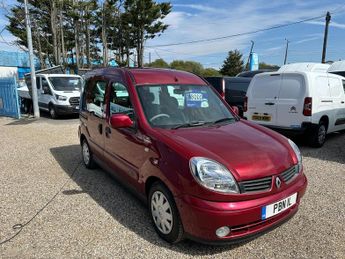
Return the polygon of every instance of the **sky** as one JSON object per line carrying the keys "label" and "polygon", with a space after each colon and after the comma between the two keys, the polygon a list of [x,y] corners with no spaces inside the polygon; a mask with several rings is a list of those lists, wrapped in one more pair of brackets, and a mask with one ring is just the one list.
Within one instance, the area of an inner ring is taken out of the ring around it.
{"label": "sky", "polygon": [[[198,61],[205,67],[220,68],[229,51],[236,49],[240,50],[246,63],[250,51],[251,41],[255,41],[253,51],[258,54],[259,61],[271,64],[283,65],[286,43],[286,38],[289,42],[287,63],[302,62],[321,62],[325,18],[323,18],[268,31],[202,43],[160,47],[158,46],[204,39],[214,38],[258,30],[302,20],[323,15],[329,10],[332,14],[329,32],[327,54],[327,60],[336,60],[345,59],[345,0],[335,0],[244,0],[240,1],[234,0],[201,0],[197,1],[187,0],[171,0],[172,11],[163,21],[170,26],[162,35],[146,42],[145,54],[144,58],[145,62],[149,62],[149,54],[152,61],[158,58],[162,58],[168,62],[178,59]],[[15,50],[19,47],[9,45],[3,42],[12,42],[15,38],[5,30],[0,36],[0,50]],[[4,8],[0,8],[0,32],[7,23],[5,16],[6,11]],[[4,2],[7,9],[16,2],[12,0],[0,0],[0,3]]]}

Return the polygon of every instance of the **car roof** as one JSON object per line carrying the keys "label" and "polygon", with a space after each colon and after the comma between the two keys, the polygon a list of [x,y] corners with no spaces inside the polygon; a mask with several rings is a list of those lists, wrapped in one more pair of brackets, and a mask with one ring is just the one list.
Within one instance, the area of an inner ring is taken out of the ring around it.
{"label": "car roof", "polygon": [[115,75],[121,73],[128,73],[133,81],[137,85],[147,85],[170,84],[179,84],[202,85],[208,85],[203,79],[196,75],[188,72],[170,69],[154,68],[112,68],[108,67],[94,70],[87,73],[85,77],[100,75]]}
{"label": "car roof", "polygon": [[212,77],[205,77],[206,81],[208,79],[215,79],[220,78],[218,79],[223,79],[227,80],[231,82],[249,82],[253,79],[252,78],[246,77],[238,77],[222,76],[216,76]]}

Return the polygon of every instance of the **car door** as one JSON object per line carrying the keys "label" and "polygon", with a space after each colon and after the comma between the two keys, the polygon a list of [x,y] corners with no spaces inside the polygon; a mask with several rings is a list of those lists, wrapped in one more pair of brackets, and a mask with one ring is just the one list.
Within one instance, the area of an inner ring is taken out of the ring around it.
{"label": "car door", "polygon": [[41,77],[41,87],[40,94],[38,97],[39,105],[43,108],[47,110],[49,109],[49,104],[52,100],[53,98],[52,94],[53,94],[50,86],[48,81],[45,77]]}
{"label": "car door", "polygon": [[146,136],[142,134],[138,127],[137,120],[128,87],[122,81],[112,81],[109,85],[109,98],[107,104],[107,108],[108,118],[115,114],[126,114],[131,118],[134,123],[134,126],[129,128],[123,128],[113,129],[109,123],[109,119],[107,120],[105,130],[105,150],[104,155],[108,165],[111,167],[113,173],[123,178],[135,188],[139,188],[138,182],[139,178],[139,170],[148,159],[151,151],[148,147],[150,143],[150,139]]}
{"label": "car door", "polygon": [[277,104],[280,87],[281,83],[282,75],[280,74],[268,74],[260,76],[254,77],[253,82],[249,90],[251,92],[248,96],[248,110],[247,115],[248,119],[259,123],[265,125],[276,125],[277,121]]}
{"label": "car door", "polygon": [[282,81],[279,93],[279,97],[277,101],[277,126],[287,128],[294,128],[296,129],[301,128],[304,118],[303,114],[304,100],[306,89],[306,83],[303,74],[293,73],[284,73],[282,77]]}
{"label": "car door", "polygon": [[105,91],[108,81],[102,77],[94,77],[87,80],[85,84],[85,88],[83,96],[83,105],[81,113],[81,119],[86,126],[87,132],[89,133],[88,140],[90,147],[95,155],[100,159],[103,159],[104,138],[105,112],[104,104],[105,100]]}
{"label": "car door", "polygon": [[333,105],[332,111],[334,118],[334,130],[341,130],[345,128],[345,98],[343,84],[342,80],[336,77],[330,76],[329,77],[329,82],[330,90],[332,101],[332,107]]}

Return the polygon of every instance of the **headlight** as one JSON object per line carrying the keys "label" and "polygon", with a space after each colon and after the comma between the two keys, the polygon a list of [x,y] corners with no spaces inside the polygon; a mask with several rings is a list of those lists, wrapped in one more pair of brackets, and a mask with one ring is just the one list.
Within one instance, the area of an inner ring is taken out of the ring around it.
{"label": "headlight", "polygon": [[298,171],[299,173],[302,168],[302,156],[300,151],[298,147],[292,140],[288,139],[288,141],[290,145],[294,151],[296,155],[298,162]]}
{"label": "headlight", "polygon": [[57,100],[64,101],[68,100],[67,99],[67,97],[66,96],[56,95],[58,94],[55,95]]}
{"label": "headlight", "polygon": [[239,190],[236,181],[230,171],[224,166],[217,162],[210,159],[205,158],[201,157],[194,157],[190,159],[190,167],[193,175],[197,182],[208,189],[218,192],[225,193],[239,193]]}

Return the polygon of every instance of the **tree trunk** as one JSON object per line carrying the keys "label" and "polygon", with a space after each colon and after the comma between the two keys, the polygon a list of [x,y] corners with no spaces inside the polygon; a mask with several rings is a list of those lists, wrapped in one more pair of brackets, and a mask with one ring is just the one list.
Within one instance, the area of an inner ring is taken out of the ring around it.
{"label": "tree trunk", "polygon": [[[76,62],[75,62],[77,70],[79,69],[79,39],[78,35],[79,31],[78,26],[79,24],[77,20],[75,20],[74,25],[75,41],[75,52]],[[72,54],[72,58],[73,60],[73,56]]]}
{"label": "tree trunk", "polygon": [[35,27],[35,32],[37,41],[38,51],[39,58],[41,66],[41,69],[45,69],[46,68],[43,55],[42,51],[41,44],[40,36],[38,31],[37,24]]}
{"label": "tree trunk", "polygon": [[56,23],[57,11],[56,4],[55,0],[51,0],[51,14],[50,12],[51,17],[50,19],[51,23],[51,27],[53,42],[53,48],[54,60],[55,58],[54,63],[57,64],[59,63],[58,53],[57,38],[57,31],[56,27],[57,21]]}
{"label": "tree trunk", "polygon": [[[90,52],[90,21],[87,17],[86,23],[85,21],[86,31],[86,53],[87,63],[87,67],[89,68],[91,67]],[[87,16],[89,11],[88,8],[88,7],[87,7],[86,12]]]}
{"label": "tree trunk", "polygon": [[105,9],[106,7],[104,2],[103,4],[102,21],[102,35],[103,53],[103,66],[106,67],[108,63],[108,55],[107,40],[106,29],[106,25],[105,18],[106,20],[105,13]]}
{"label": "tree trunk", "polygon": [[62,5],[60,8],[60,28],[61,44],[61,50],[62,64],[65,65],[66,59],[65,61],[66,57],[65,45],[64,36],[63,20],[62,9]]}

